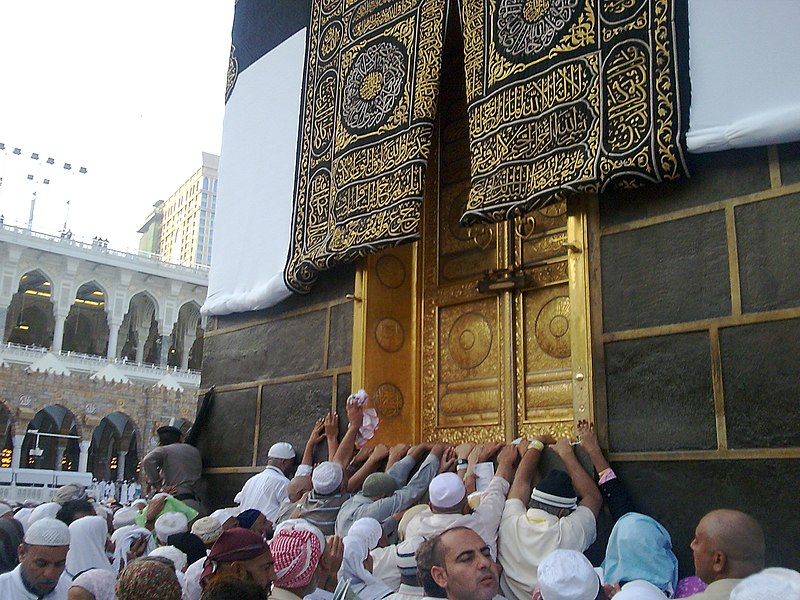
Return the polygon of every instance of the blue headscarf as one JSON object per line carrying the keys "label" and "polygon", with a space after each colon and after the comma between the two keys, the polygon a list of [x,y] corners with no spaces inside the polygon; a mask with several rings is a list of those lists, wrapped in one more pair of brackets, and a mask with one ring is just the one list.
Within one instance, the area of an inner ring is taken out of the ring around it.
{"label": "blue headscarf", "polygon": [[672,550],[671,537],[664,527],[652,518],[638,513],[630,512],[619,519],[612,530],[602,566],[606,583],[627,582],[641,579],[651,583],[672,597],[676,589],[678,580],[678,562]]}

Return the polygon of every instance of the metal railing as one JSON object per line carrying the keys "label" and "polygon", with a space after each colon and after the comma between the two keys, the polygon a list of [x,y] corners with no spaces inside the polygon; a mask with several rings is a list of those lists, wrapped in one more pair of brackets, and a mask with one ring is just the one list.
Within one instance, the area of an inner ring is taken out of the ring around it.
{"label": "metal railing", "polygon": [[33,230],[17,225],[1,223],[0,230],[9,233],[43,240],[64,247],[68,247],[90,252],[100,252],[106,255],[115,257],[134,262],[167,268],[179,272],[198,274],[208,274],[209,266],[198,264],[189,265],[168,260],[161,255],[140,250],[132,251],[123,251],[110,248],[99,240],[88,242],[64,235],[59,236]]}
{"label": "metal railing", "polygon": [[[130,361],[116,358],[111,359],[101,356],[69,351],[52,352],[61,359],[66,367],[86,371],[98,371],[107,364],[112,363],[119,367],[122,373],[152,379],[157,379],[168,373],[175,373],[180,379],[195,380],[199,383],[201,372],[193,369],[180,369],[175,366],[161,366],[151,363]],[[40,357],[51,351],[45,347],[23,345],[11,342],[4,342],[0,348],[0,357],[8,359],[18,358],[19,362],[32,363]]]}

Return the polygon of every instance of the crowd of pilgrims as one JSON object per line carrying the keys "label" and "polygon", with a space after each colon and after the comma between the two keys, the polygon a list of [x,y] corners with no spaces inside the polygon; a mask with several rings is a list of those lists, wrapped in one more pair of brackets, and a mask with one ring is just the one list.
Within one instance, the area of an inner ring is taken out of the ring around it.
{"label": "crowd of pilgrims", "polygon": [[[761,527],[752,517],[734,510],[711,510],[697,525],[692,546],[696,575],[680,580],[669,533],[654,519],[638,512],[601,451],[592,423],[577,423],[577,442],[545,435],[508,444],[431,444],[361,447],[365,408],[348,402],[346,431],[340,441],[338,417],[331,414],[315,422],[298,466],[294,447],[283,441],[270,446],[267,469],[248,479],[235,499],[237,506],[219,509],[206,516],[170,494],[157,493],[150,499],[98,502],[97,489],[71,485],[56,490],[53,501],[35,507],[0,505],[0,599],[149,600],[348,598],[366,600],[426,598],[536,600],[641,600],[694,597],[698,600],[800,600],[800,573],[782,568],[764,568],[765,543]],[[615,523],[601,564],[594,567],[583,553],[597,538],[596,518],[605,505]],[[540,458],[551,451],[561,467],[540,474]],[[594,464],[594,477],[583,468],[574,451],[578,443]],[[315,452],[323,453],[326,445],[328,460],[314,463]]]}
{"label": "crowd of pilgrims", "polygon": [[101,503],[118,503],[121,505],[128,505],[134,501],[142,497],[142,486],[135,480],[122,481],[104,480],[93,479],[91,484],[87,490],[88,496]]}

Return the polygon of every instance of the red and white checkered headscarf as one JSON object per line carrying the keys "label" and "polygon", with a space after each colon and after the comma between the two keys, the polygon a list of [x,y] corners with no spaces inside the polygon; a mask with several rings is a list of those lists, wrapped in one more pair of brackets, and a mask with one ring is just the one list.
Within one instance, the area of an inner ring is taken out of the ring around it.
{"label": "red and white checkered headscarf", "polygon": [[309,584],[317,567],[322,551],[319,537],[309,530],[292,528],[279,530],[270,542],[270,548],[273,556],[276,579],[273,585],[283,588],[302,588]]}

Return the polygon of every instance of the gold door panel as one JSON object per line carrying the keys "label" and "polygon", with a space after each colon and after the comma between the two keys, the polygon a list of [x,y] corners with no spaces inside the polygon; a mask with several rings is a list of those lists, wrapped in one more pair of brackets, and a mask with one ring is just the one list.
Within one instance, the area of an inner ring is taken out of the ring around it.
{"label": "gold door panel", "polygon": [[[437,122],[428,166],[419,242],[403,258],[405,265],[414,272],[397,291],[388,290],[373,273],[383,255],[401,256],[399,247],[369,258],[362,276],[364,303],[356,306],[356,316],[370,325],[356,327],[353,386],[363,385],[372,393],[384,383],[392,383],[399,391],[384,392],[383,404],[394,408],[402,395],[402,410],[382,423],[376,439],[391,442],[413,430],[415,440],[472,441],[506,440],[547,431],[559,435],[571,435],[573,419],[591,417],[591,355],[589,351],[586,246],[586,215],[584,201],[562,201],[502,223],[462,227],[458,222],[466,206],[470,185],[469,145],[463,59],[456,34],[453,46],[445,51],[443,72],[450,80],[441,82]],[[374,330],[384,342],[376,345],[367,333]],[[404,333],[416,325],[414,336]],[[413,280],[413,292],[404,286]]]}

